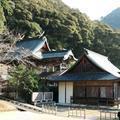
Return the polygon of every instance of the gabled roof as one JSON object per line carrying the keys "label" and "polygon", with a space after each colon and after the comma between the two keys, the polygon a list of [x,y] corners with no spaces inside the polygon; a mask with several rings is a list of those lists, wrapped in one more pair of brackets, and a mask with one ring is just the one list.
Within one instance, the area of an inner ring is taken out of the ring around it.
{"label": "gabled roof", "polygon": [[71,57],[75,60],[77,61],[77,60],[74,56],[74,55],[71,50],[63,50],[59,51],[54,51],[44,52],[42,55],[42,59],[49,59],[60,58],[64,60],[66,60]]}
{"label": "gabled roof", "polygon": [[[76,72],[78,73],[72,72],[68,72],[71,71],[71,68],[70,68],[62,73],[56,76],[49,77],[48,79],[52,81],[71,81],[86,80],[116,80],[120,78],[120,73],[119,75],[120,70],[111,63],[108,59],[108,57],[102,55],[95,52],[91,51],[87,49],[84,49],[85,51],[84,55],[91,61],[94,65],[103,70],[104,71],[99,72],[101,71],[97,72],[78,72],[80,73]],[[79,62],[82,58],[81,58],[77,61],[78,62],[73,65],[72,70],[76,68],[78,66]]]}
{"label": "gabled roof", "polygon": [[[59,58],[63,60],[66,60],[71,57],[76,61],[77,60],[74,56],[74,55],[71,50],[67,50],[55,51],[51,51],[48,44],[47,39],[46,37],[42,37],[40,38],[34,38],[23,40],[17,42],[16,45],[17,47],[22,48],[20,47],[30,50],[32,52],[32,56],[37,59],[40,60],[50,59]],[[44,52],[45,51],[41,52],[40,49],[43,47],[45,46],[43,45],[46,45],[48,49],[48,51]]]}
{"label": "gabled roof", "polygon": [[50,51],[49,44],[48,46],[47,38],[46,37],[43,37],[39,38],[31,38],[23,40],[17,42],[16,45],[17,47],[21,47],[27,49],[28,49],[33,53],[35,53],[39,50],[46,44],[48,49],[48,51]]}
{"label": "gabled roof", "polygon": [[90,61],[100,68],[107,72],[112,74],[113,75],[117,77],[120,77],[120,73],[119,75],[120,70],[115,66],[108,60],[108,57],[102,55],[95,52],[91,51],[87,49],[85,49],[85,54]]}
{"label": "gabled roof", "polygon": [[69,59],[70,58],[71,58],[76,61],[78,60],[74,57],[74,55],[71,50],[61,50],[59,51],[52,51],[44,52],[42,53],[38,51],[39,52],[34,53],[34,57],[40,60],[45,60],[52,59],[50,60],[55,59],[58,58],[56,59],[60,59],[64,60],[64,61]]}

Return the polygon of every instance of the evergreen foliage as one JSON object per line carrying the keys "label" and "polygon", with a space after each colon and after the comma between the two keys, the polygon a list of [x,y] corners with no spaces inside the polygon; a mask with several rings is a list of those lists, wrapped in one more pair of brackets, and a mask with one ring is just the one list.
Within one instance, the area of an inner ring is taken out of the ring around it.
{"label": "evergreen foliage", "polygon": [[43,31],[45,31],[49,43],[51,48],[54,49],[61,49],[65,48],[68,49],[72,49],[76,56],[80,56],[84,47],[90,49],[108,56],[116,65],[120,67],[120,32],[115,31],[110,27],[97,21],[92,21],[84,14],[79,11],[80,10],[71,9],[67,6],[60,0],[1,0],[0,17],[0,24],[0,31],[3,31],[3,29],[8,28],[11,30],[14,30],[19,33],[24,33],[26,38],[29,37],[33,37],[38,35]]}
{"label": "evergreen foliage", "polygon": [[0,4],[0,33],[2,33],[3,32],[5,28],[4,24],[6,20],[4,14],[2,6]]}
{"label": "evergreen foliage", "polygon": [[13,87],[16,92],[16,98],[20,97],[28,102],[29,102],[30,99],[31,101],[31,96],[32,92],[37,91],[38,89],[38,84],[39,80],[38,82],[39,79],[37,75],[36,74],[35,70],[32,68],[28,68],[25,66],[21,64],[19,65],[10,71],[10,75],[9,84],[10,86],[14,86]]}

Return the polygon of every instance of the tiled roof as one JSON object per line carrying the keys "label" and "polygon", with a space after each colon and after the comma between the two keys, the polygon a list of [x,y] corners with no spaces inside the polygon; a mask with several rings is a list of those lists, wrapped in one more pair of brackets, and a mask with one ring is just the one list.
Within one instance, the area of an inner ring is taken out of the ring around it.
{"label": "tiled roof", "polygon": [[42,48],[45,43],[47,44],[49,50],[50,50],[49,46],[47,42],[47,38],[45,37],[41,37],[43,38],[33,38],[22,40],[17,42],[16,45],[17,47],[21,47],[27,49],[28,49],[34,53],[38,51],[41,47]]}
{"label": "tiled roof", "polygon": [[54,76],[56,76],[60,74],[62,72],[59,71],[57,72],[43,72],[40,74],[39,75],[40,77],[47,78]]}
{"label": "tiled roof", "polygon": [[59,58],[63,58],[61,59],[66,60],[70,57],[71,57],[75,60],[77,60],[74,56],[74,55],[71,50],[63,50],[59,51],[53,51],[45,52],[42,54],[42,58],[43,60],[46,59]]}
{"label": "tiled roof", "polygon": [[[67,50],[55,51],[50,51],[49,45],[48,45],[46,37],[41,37],[43,38],[33,38],[24,40],[18,41],[16,45],[17,47],[21,47],[27,49],[28,49],[32,52],[32,56],[37,59],[40,60],[48,59],[61,58],[64,60],[66,60],[70,57],[71,57],[75,60],[77,60],[74,56],[74,55],[71,50]],[[47,52],[43,52],[39,51],[44,45],[46,43],[49,49]]]}
{"label": "tiled roof", "polygon": [[48,80],[53,81],[75,81],[90,80],[115,80],[116,79],[117,81],[118,78],[109,73],[105,72],[93,72],[95,73],[91,72],[85,73],[86,72],[77,74],[74,73],[70,73],[72,74],[68,73],[63,75],[60,75],[48,77]]}
{"label": "tiled roof", "polygon": [[[55,81],[72,81],[87,80],[116,80],[120,78],[120,73],[119,75],[120,70],[111,63],[108,59],[108,57],[101,55],[95,52],[91,51],[87,49],[85,49],[85,54],[88,59],[94,64],[98,67],[102,69],[105,72],[84,72],[78,73],[70,72],[70,73],[68,72],[72,69],[70,68],[69,69],[65,71],[61,74],[47,78],[50,80]],[[78,62],[82,59],[79,59],[77,63],[75,64],[74,65],[72,68],[75,69],[75,67],[80,63]]]}
{"label": "tiled roof", "polygon": [[120,77],[120,73],[119,75],[120,70],[115,66],[108,60],[108,57],[102,55],[95,52],[91,51],[87,49],[85,49],[85,53],[88,59],[91,61],[97,66],[107,72],[112,74],[113,75],[117,77]]}

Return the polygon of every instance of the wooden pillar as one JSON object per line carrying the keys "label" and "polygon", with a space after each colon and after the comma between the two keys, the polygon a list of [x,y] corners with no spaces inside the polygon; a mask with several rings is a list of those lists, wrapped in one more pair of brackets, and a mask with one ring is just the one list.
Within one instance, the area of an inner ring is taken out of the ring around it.
{"label": "wooden pillar", "polygon": [[117,100],[118,98],[118,89],[117,91],[118,87],[117,83],[114,83],[113,87],[114,89],[113,90],[114,100]]}
{"label": "wooden pillar", "polygon": [[62,64],[60,64],[60,71],[62,71]]}
{"label": "wooden pillar", "polygon": [[66,102],[66,80],[65,82],[65,104]]}
{"label": "wooden pillar", "polygon": [[53,65],[52,70],[53,73],[55,71],[55,67]]}
{"label": "wooden pillar", "polygon": [[49,72],[49,66],[46,66],[47,72]]}

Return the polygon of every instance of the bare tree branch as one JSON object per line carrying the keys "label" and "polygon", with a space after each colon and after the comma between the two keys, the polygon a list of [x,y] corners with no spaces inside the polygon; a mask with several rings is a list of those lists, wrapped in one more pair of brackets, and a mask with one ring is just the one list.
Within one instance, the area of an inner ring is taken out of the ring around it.
{"label": "bare tree branch", "polygon": [[[15,36],[14,37],[13,33],[7,32],[2,35],[0,35],[0,62],[4,62],[4,63],[8,64],[14,61],[21,62],[25,64],[27,63],[28,64],[34,65],[35,67],[35,64],[29,60],[28,59],[31,55],[32,57],[32,52],[28,49],[27,49],[20,47],[16,47],[16,45],[15,45],[18,39],[19,40],[21,39],[25,36],[23,35],[18,34]],[[10,41],[12,38],[12,42]]]}

